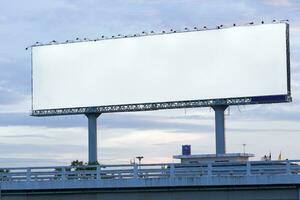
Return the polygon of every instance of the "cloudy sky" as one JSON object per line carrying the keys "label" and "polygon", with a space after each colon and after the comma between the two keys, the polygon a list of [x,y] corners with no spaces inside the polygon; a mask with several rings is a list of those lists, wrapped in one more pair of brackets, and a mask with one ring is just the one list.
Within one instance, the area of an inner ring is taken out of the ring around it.
{"label": "cloudy sky", "polygon": [[[231,107],[226,116],[227,152],[243,152],[243,144],[246,144],[246,151],[256,154],[255,160],[271,152],[275,159],[281,150],[284,158],[295,159],[300,159],[300,37],[300,0],[116,0],[25,0],[0,0],[0,139],[0,167],[9,166],[65,165],[76,159],[87,161],[87,119],[83,116],[70,116],[39,118],[30,117],[30,53],[24,49],[37,41],[46,43],[54,39],[58,41],[78,38],[96,38],[102,35],[112,35],[138,33],[151,30],[158,31],[198,26],[214,27],[221,24],[230,25],[234,23],[242,25],[252,21],[258,23],[263,20],[268,23],[274,20],[289,19],[291,27],[291,50],[292,90],[293,102],[288,104]],[[188,109],[137,113],[105,114],[101,115],[98,121],[98,158],[101,163],[128,163],[132,157],[141,155],[145,157],[143,162],[166,162],[173,161],[172,155],[180,153],[182,144],[192,144],[192,153],[214,153],[214,129],[213,112],[208,108]]]}

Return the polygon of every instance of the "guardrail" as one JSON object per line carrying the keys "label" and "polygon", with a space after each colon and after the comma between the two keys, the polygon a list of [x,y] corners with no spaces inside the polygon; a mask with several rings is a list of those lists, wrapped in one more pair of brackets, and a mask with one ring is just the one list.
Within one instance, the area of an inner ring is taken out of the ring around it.
{"label": "guardrail", "polygon": [[10,182],[15,181],[57,181],[80,180],[99,180],[104,179],[108,180],[117,179],[135,179],[142,178],[144,179],[159,178],[190,177],[215,176],[247,176],[276,175],[300,175],[300,160],[286,160],[282,161],[257,161],[241,162],[219,163],[189,164],[188,165],[177,163],[145,164],[137,165],[139,164],[127,165],[105,165],[83,166],[61,166],[41,167],[19,168],[0,168],[0,181]]}

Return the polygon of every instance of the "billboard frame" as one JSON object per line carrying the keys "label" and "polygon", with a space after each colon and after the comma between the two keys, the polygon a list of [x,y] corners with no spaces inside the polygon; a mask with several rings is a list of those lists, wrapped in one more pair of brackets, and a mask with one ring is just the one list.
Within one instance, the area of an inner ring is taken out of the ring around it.
{"label": "billboard frame", "polygon": [[[287,94],[261,96],[239,97],[232,98],[212,99],[197,100],[177,101],[162,102],[142,103],[129,104],[111,105],[101,106],[83,107],[63,108],[51,109],[33,110],[33,69],[32,48],[34,47],[51,45],[64,44],[96,41],[103,40],[118,39],[134,37],[142,37],[154,35],[158,35],[179,33],[211,30],[231,28],[232,27],[222,27],[218,26],[215,28],[207,28],[205,27],[201,29],[195,28],[191,30],[185,28],[185,30],[181,31],[172,30],[169,32],[162,31],[161,33],[155,33],[151,31],[151,34],[146,34],[146,33],[122,36],[113,36],[109,38],[103,36],[99,39],[89,40],[85,38],[84,40],[71,41],[67,40],[68,41],[62,43],[58,43],[54,40],[48,44],[41,44],[37,42],[35,45],[30,46],[31,50],[31,116],[44,116],[67,115],[86,114],[99,113],[126,112],[149,111],[167,109],[177,109],[186,108],[207,107],[220,106],[243,105],[259,104],[292,102],[291,91],[290,68],[290,55],[289,32],[289,24],[286,22],[274,22],[277,23],[284,23],[286,26],[286,59],[287,75]],[[256,24],[250,24],[246,25],[241,26],[247,26],[258,25]],[[232,25],[235,27],[237,25]]]}
{"label": "billboard frame", "polygon": [[188,101],[161,102],[153,103],[131,104],[115,105],[105,106],[85,107],[63,108],[54,109],[36,110],[32,110],[32,116],[44,116],[67,115],[83,114],[102,113],[125,112],[150,111],[168,109],[194,108],[199,107],[225,106],[238,105],[261,104],[274,103],[278,103],[291,102],[292,100],[291,96],[287,95],[272,95],[270,96],[262,96],[239,98],[213,99],[206,100]]}

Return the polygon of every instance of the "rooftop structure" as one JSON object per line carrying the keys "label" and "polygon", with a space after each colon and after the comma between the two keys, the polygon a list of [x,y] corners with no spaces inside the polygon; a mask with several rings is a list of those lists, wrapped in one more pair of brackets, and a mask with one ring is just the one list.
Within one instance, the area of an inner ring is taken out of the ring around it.
{"label": "rooftop structure", "polygon": [[225,154],[204,154],[184,155],[174,155],[173,158],[176,159],[180,159],[181,163],[184,164],[193,164],[210,163],[208,162],[217,163],[223,163],[242,162],[248,162],[250,157],[254,157],[254,154],[246,153],[227,153]]}

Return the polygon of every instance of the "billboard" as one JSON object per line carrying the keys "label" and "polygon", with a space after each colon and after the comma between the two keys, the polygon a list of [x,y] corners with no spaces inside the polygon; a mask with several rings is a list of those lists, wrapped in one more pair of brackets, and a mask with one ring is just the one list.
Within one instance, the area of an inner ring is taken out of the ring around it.
{"label": "billboard", "polygon": [[120,112],[180,108],[220,105],[238,105],[245,104],[291,102],[290,85],[289,56],[289,28],[287,23],[274,23],[249,26],[241,26],[219,29],[187,31],[160,34],[138,35],[101,39],[88,41],[32,46],[32,114],[37,116],[91,113]]}

